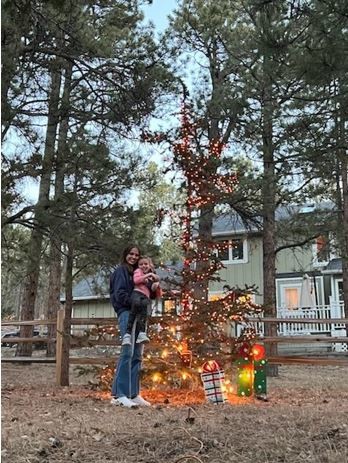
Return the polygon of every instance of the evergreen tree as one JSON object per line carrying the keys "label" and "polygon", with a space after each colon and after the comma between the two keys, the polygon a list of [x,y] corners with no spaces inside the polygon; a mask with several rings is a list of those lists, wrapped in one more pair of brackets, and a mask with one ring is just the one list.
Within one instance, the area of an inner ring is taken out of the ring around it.
{"label": "evergreen tree", "polygon": [[310,187],[310,193],[315,197],[328,200],[335,204],[335,211],[327,213],[322,230],[329,246],[330,237],[335,241],[331,245],[342,259],[344,307],[347,312],[348,302],[348,223],[347,142],[347,74],[348,70],[347,35],[346,31],[348,8],[346,2],[338,0],[330,0],[326,2],[314,1],[305,3],[301,8],[309,18],[309,32],[305,46],[297,61],[297,72],[302,75],[306,84],[297,101],[296,108],[305,115],[301,124],[292,126],[291,141],[301,163],[307,167],[306,178]]}
{"label": "evergreen tree", "polygon": [[[207,2],[198,1],[183,2],[174,26],[181,41],[186,45],[188,50],[197,52],[202,77],[201,86],[195,85],[195,95],[204,115],[206,134],[210,141],[217,137],[225,142],[230,141],[234,151],[242,150],[256,162],[262,162],[262,182],[254,183],[261,191],[254,190],[252,207],[249,201],[245,201],[245,208],[241,207],[240,201],[235,203],[233,193],[229,201],[231,205],[238,204],[237,210],[246,222],[251,218],[255,221],[260,216],[263,236],[263,263],[264,285],[262,289],[266,316],[276,316],[275,283],[275,262],[277,249],[275,211],[280,204],[284,205],[303,185],[295,185],[294,163],[291,159],[291,148],[287,143],[287,129],[289,117],[296,119],[300,117],[295,111],[290,112],[291,103],[304,84],[294,70],[295,55],[303,46],[307,34],[308,18],[300,11],[295,10],[288,1],[262,2],[254,0],[230,2],[221,1]],[[267,334],[275,335],[276,325],[267,325]],[[212,221],[208,218],[203,228],[211,233]],[[269,354],[275,355],[277,346],[272,344]],[[214,168],[221,168],[221,162],[209,172],[214,174]],[[299,173],[297,179],[302,180]]]}
{"label": "evergreen tree", "polygon": [[[87,132],[97,140],[100,136],[110,144],[113,131],[120,135],[125,129],[128,131],[154,110],[154,102],[168,79],[168,73],[159,61],[151,31],[139,26],[142,19],[138,3],[108,2],[86,8],[84,2],[44,2],[35,1],[26,3],[30,13],[25,43],[16,72],[11,68],[8,73],[26,81],[23,86],[6,90],[4,94],[9,111],[9,118],[5,120],[5,144],[10,142],[9,138],[26,124],[31,134],[38,119],[47,116],[46,140],[41,142],[42,164],[36,175],[40,175],[40,186],[39,199],[34,212],[34,218],[27,220],[28,207],[14,213],[12,217],[5,218],[6,222],[21,221],[35,226],[30,244],[31,254],[28,259],[27,279],[22,306],[22,317],[27,320],[33,317],[37,289],[43,233],[47,232],[51,225],[52,203],[50,199],[51,180],[55,169],[59,166],[55,174],[57,203],[62,193],[64,162],[61,158],[67,139],[75,137],[76,132],[87,125]],[[52,245],[52,283],[56,288],[51,298],[57,303],[59,274],[59,252],[60,243],[53,240]],[[31,346],[20,345],[18,353],[30,354]],[[30,336],[31,327],[24,327],[20,330],[23,336]],[[17,3],[15,7],[22,13],[23,3]],[[40,140],[32,138],[30,142],[40,144]]]}

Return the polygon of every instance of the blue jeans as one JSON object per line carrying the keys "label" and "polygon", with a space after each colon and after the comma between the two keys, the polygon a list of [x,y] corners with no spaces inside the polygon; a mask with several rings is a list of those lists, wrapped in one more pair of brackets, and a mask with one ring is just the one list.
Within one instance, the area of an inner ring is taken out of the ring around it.
{"label": "blue jeans", "polygon": [[[143,353],[143,344],[136,344],[135,340],[139,330],[135,323],[132,332],[132,338],[131,345],[127,345],[121,346],[121,352],[117,364],[111,391],[111,395],[114,397],[125,397],[131,398],[138,395],[140,390],[140,380],[139,378]],[[129,311],[124,311],[118,316],[118,320],[121,338],[122,338],[126,332],[129,315]]]}

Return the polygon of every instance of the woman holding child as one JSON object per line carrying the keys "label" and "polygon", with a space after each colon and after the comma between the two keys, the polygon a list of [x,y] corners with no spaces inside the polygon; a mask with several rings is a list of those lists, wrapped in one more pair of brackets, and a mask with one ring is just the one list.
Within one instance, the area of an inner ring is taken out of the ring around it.
{"label": "woman holding child", "polygon": [[[140,382],[139,378],[143,353],[143,341],[136,342],[139,334],[139,324],[135,322],[131,336],[131,342],[123,342],[112,386],[112,404],[131,408],[139,406],[149,406],[152,405],[140,396]],[[135,245],[131,245],[125,249],[122,255],[121,263],[116,269],[111,276],[110,283],[110,296],[112,305],[116,313],[119,325],[121,338],[124,340],[125,336],[129,334],[129,317],[134,318],[136,311],[144,308],[135,305],[133,293],[134,289],[134,273],[137,268],[141,253],[139,247]],[[155,273],[151,272],[151,276],[144,277],[143,284],[147,283],[152,284],[156,277]],[[140,330],[145,331],[142,325]]]}

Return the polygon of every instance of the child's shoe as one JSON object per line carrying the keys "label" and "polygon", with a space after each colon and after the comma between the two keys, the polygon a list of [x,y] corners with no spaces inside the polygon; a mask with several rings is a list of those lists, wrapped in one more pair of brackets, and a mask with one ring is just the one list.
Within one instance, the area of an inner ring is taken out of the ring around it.
{"label": "child's shoe", "polygon": [[150,341],[150,340],[146,334],[145,332],[139,332],[136,342],[138,344],[142,343],[146,343]]}
{"label": "child's shoe", "polygon": [[129,334],[125,334],[122,340],[122,346],[125,345],[131,345],[131,335]]}

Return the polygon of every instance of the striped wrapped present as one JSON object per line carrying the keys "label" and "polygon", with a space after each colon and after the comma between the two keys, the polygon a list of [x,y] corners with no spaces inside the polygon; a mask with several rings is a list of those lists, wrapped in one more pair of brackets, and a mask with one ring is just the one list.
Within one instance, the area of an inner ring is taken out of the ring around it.
{"label": "striped wrapped present", "polygon": [[224,403],[226,399],[225,400],[224,393],[224,371],[216,361],[208,361],[203,364],[201,377],[203,384],[207,401],[215,404]]}

